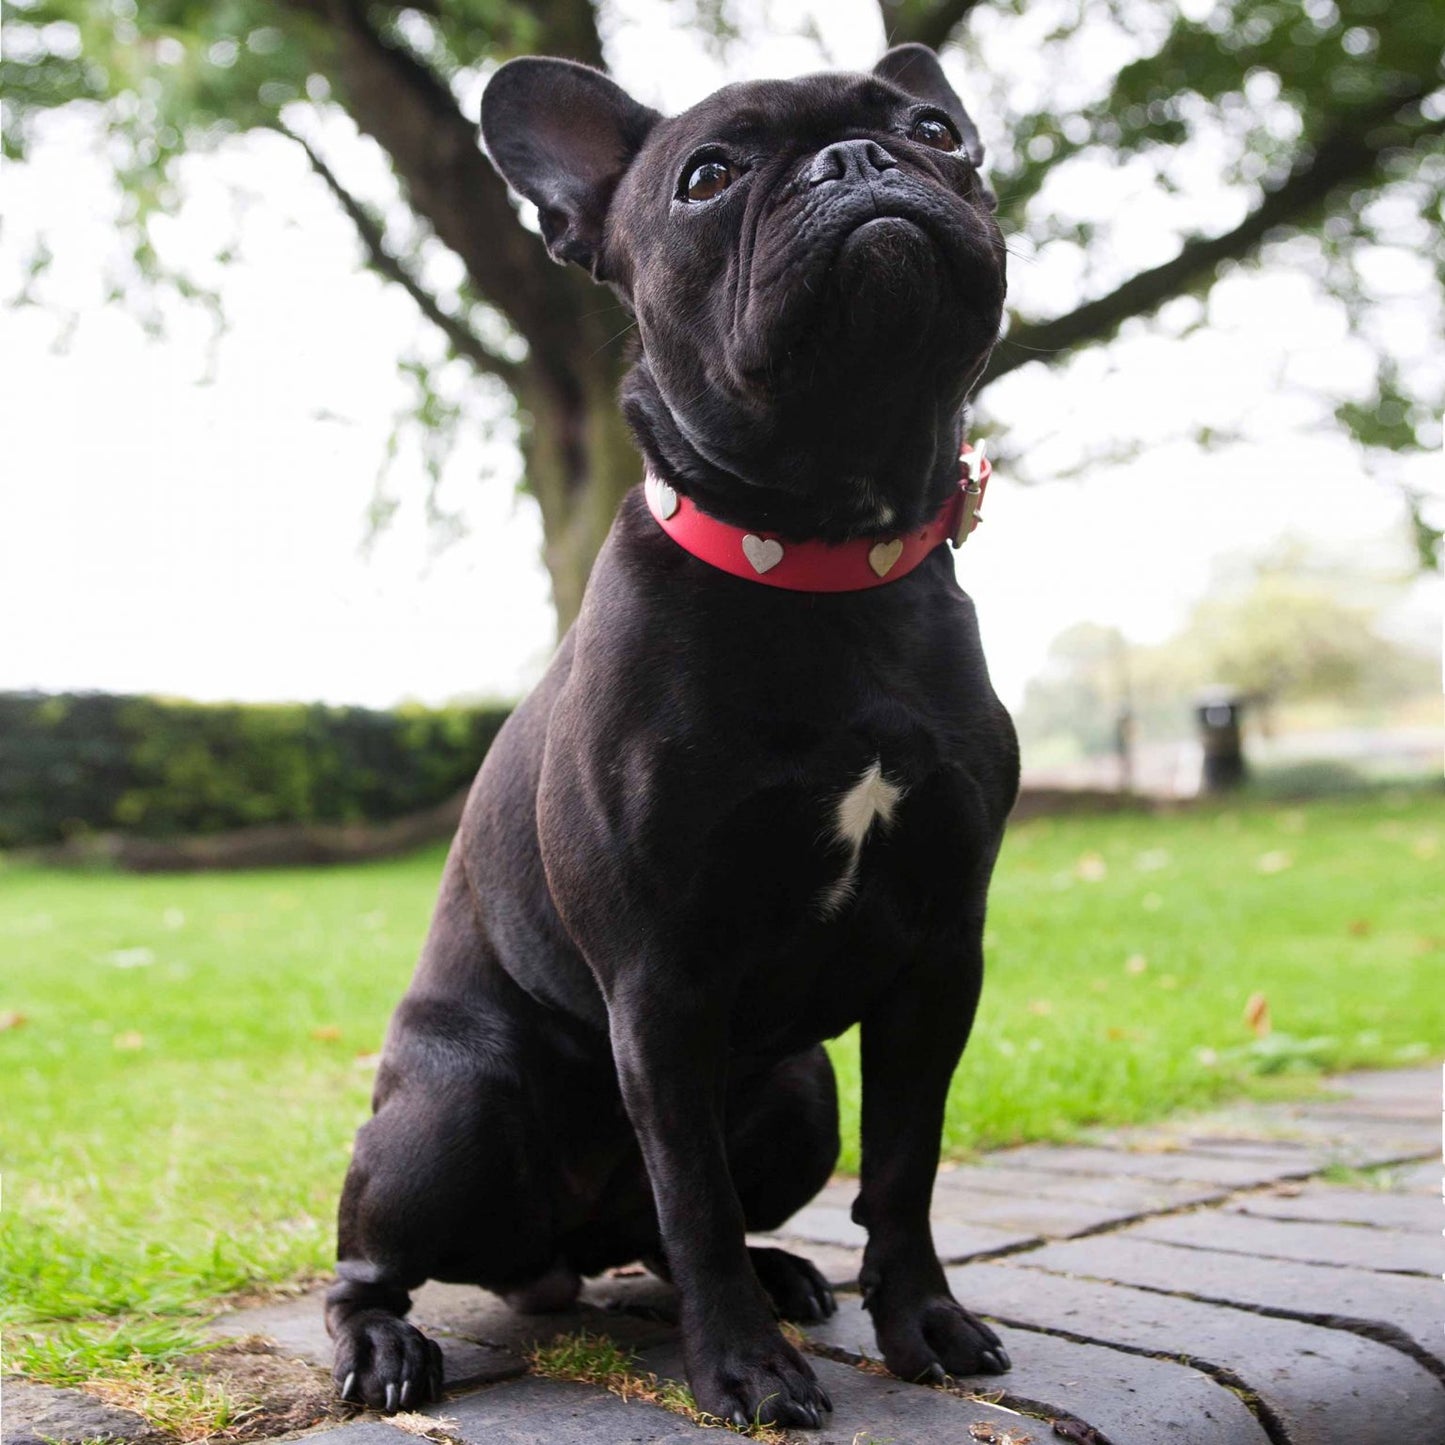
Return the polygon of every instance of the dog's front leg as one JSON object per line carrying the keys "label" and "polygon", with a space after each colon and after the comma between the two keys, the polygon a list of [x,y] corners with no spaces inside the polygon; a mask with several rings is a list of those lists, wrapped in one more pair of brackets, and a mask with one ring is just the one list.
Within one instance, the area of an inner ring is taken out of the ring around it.
{"label": "dog's front leg", "polygon": [[690,991],[680,979],[658,986],[672,970],[646,969],[632,983],[613,988],[609,1001],[612,1042],[626,1109],[639,1139],[652,1185],[667,1265],[681,1296],[683,1337],[689,1381],[700,1409],[745,1428],[755,1423],[818,1427],[831,1404],[804,1358],[782,1337],[744,1245],[744,1216],[726,1160],[722,1115],[726,1062],[726,1000]]}
{"label": "dog's front leg", "polygon": [[929,1216],[949,1084],[971,1028],[982,977],[981,939],[974,940],[964,961],[955,957],[911,970],[897,991],[878,1001],[862,1022],[862,1179],[852,1215],[869,1233],[860,1279],[865,1307],[871,1312],[883,1359],[893,1373],[905,1379],[939,1381],[945,1376],[1003,1372],[1010,1364],[996,1333],[953,1299],[932,1241]]}

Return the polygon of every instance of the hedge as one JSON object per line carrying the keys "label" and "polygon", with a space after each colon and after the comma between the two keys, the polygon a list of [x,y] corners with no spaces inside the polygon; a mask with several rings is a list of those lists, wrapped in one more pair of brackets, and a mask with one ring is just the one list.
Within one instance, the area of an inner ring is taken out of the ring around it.
{"label": "hedge", "polygon": [[435,805],[467,785],[509,711],[503,706],[404,707],[390,712],[315,704],[203,704],[150,697],[87,693],[50,695],[0,692],[0,847],[51,843],[94,831],[118,831],[159,838],[220,832],[255,824],[384,821]]}

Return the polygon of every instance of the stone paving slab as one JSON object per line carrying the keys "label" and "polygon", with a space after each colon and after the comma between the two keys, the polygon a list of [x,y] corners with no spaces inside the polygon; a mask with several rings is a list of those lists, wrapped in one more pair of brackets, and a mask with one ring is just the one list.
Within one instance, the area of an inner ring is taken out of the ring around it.
{"label": "stone paving slab", "polygon": [[1320,1167],[1339,1166],[1362,1169],[1393,1165],[1440,1153],[1440,1128],[1438,1123],[1408,1121],[1391,1123],[1354,1116],[1329,1116],[1322,1113],[1303,1116],[1280,1113],[1281,1126],[1320,1145]]}
{"label": "stone paving slab", "polygon": [[1445,1165],[1438,1157],[1400,1168],[1395,1174],[1393,1182],[1395,1188],[1401,1191],[1428,1194],[1439,1200],[1445,1200]]}
{"label": "stone paving slab", "polygon": [[[699,1427],[683,1416],[642,1401],[626,1401],[598,1386],[530,1377],[473,1392],[428,1408],[422,1413],[436,1417],[448,1433],[470,1445],[600,1445],[632,1445],[632,1441],[655,1445],[714,1445],[725,1436]],[[374,1445],[361,1440],[342,1445]],[[327,1434],[328,1445],[335,1435]]]}
{"label": "stone paving slab", "polygon": [[1445,1227],[1445,1210],[1440,1199],[1418,1194],[1392,1193],[1382,1189],[1362,1190],[1324,1183],[1291,1187],[1287,1190],[1240,1197],[1223,1206],[1227,1212],[1248,1214],[1253,1216],[1394,1229],[1437,1234]]}
{"label": "stone paving slab", "polygon": [[1139,1290],[1121,1285],[1085,1281],[1018,1266],[984,1262],[948,1270],[950,1285],[971,1307],[1012,1324],[1068,1333],[1087,1341],[1131,1348],[1153,1355],[1172,1356],[1204,1369],[1228,1371],[1229,1380],[1255,1393],[1282,1438],[1294,1445],[1422,1445],[1445,1438],[1445,1385],[1414,1360],[1389,1346],[1342,1331]]}
{"label": "stone paving slab", "polygon": [[[1001,1403],[1046,1417],[1070,1416],[1095,1428],[1116,1445],[1156,1445],[1165,1439],[1172,1445],[1265,1445],[1269,1436],[1243,1402],[1227,1388],[1187,1365],[1001,1325],[997,1329],[1013,1360],[1013,1369],[1004,1376],[963,1377],[959,1386],[990,1395],[1002,1393]],[[836,1317],[805,1329],[808,1340],[858,1359],[877,1359],[878,1352],[871,1320],[856,1297],[841,1301]]]}
{"label": "stone paving slab", "polygon": [[1221,1198],[1228,1192],[1228,1187],[1181,1180],[1145,1178],[1127,1174],[1066,1174],[993,1163],[985,1165],[968,1165],[940,1170],[934,1201],[946,1200],[950,1208],[966,1209],[968,1199],[1001,1197],[1016,1202],[1022,1199],[1050,1199],[1099,1206],[1113,1211],[1117,1217],[1166,1211]]}
{"label": "stone paving slab", "polygon": [[[1039,1243],[1038,1237],[1015,1230],[935,1222],[933,1228],[934,1243],[940,1259],[946,1263],[966,1260],[973,1257],[995,1255]],[[784,1241],[795,1239],[856,1248],[860,1250],[867,1240],[866,1231],[854,1223],[847,1209],[825,1205],[811,1205],[793,1216],[777,1233]]]}
{"label": "stone paving slab", "polygon": [[1376,1271],[1438,1276],[1445,1268],[1445,1248],[1440,1237],[1382,1228],[1363,1230],[1353,1226],[1305,1221],[1283,1221],[1217,1211],[1207,1211],[1146,1220],[1129,1228],[1132,1235],[1161,1242],[1232,1254],[1293,1260],[1326,1265],[1348,1265]]}
{"label": "stone paving slab", "polygon": [[[397,1427],[370,1419],[359,1419],[327,1429],[324,1433],[327,1445],[417,1445],[417,1437]],[[9,1445],[8,1436],[5,1445]]]}
{"label": "stone paving slab", "polygon": [[[941,1170],[935,1189],[931,1213],[937,1230],[940,1225],[1004,1230],[1017,1238],[1068,1238],[1148,1214],[1223,1197],[1218,1187],[1136,1180],[1128,1178],[1089,1180],[1088,1184],[1102,1184],[1104,1188],[1076,1194],[1069,1180],[1035,1171],[1009,1171],[969,1167]],[[812,1207],[828,1207],[848,1211],[857,1192],[856,1182],[832,1184],[817,1197]],[[1006,1188],[1000,1189],[997,1174],[1005,1175]]]}
{"label": "stone paving slab", "polygon": [[1433,1116],[1438,1123],[1441,1112],[1441,1092],[1445,1071],[1439,1063],[1385,1070],[1358,1070],[1332,1076],[1325,1085],[1332,1093],[1346,1095],[1351,1101],[1376,1100],[1403,1102],[1409,1104],[1423,1116]]}
{"label": "stone paving slab", "polygon": [[[1049,1437],[1049,1425],[992,1404],[963,1398],[958,1394],[903,1382],[890,1376],[866,1373],[850,1365],[815,1356],[809,1362],[835,1407],[820,1430],[796,1430],[788,1433],[803,1445],[971,1445],[991,1425],[995,1439],[1027,1437],[1037,1443]],[[675,1346],[655,1348],[644,1353],[643,1366],[666,1379],[683,1379],[681,1352]],[[733,1437],[715,1434],[710,1438],[719,1445]]]}
{"label": "stone paving slab", "polygon": [[1060,1146],[1030,1145],[993,1154],[980,1168],[992,1168],[994,1160],[1002,1166],[1071,1175],[1135,1175],[1156,1180],[1183,1180],[1235,1189],[1256,1186],[1294,1177],[1303,1178],[1320,1167],[1319,1162],[1288,1148],[1250,1158],[1182,1150],[1134,1151],[1087,1146]]}
{"label": "stone paving slab", "polygon": [[937,1224],[959,1225],[971,1222],[1014,1231],[1044,1239],[1070,1238],[1120,1223],[1122,1219],[1143,1217],[1151,1212],[1146,1206],[1123,1214],[1117,1206],[1041,1196],[1011,1197],[979,1191],[969,1195],[960,1189],[935,1190],[932,1215]]}
{"label": "stone paving slab", "polygon": [[1017,1261],[1025,1267],[1157,1290],[1203,1300],[1256,1308],[1383,1337],[1405,1335],[1418,1358],[1429,1358],[1432,1367],[1445,1379],[1445,1285],[1434,1279],[1272,1259],[1241,1260],[1236,1256],[1152,1242],[1130,1232],[1050,1245]]}
{"label": "stone paving slab", "polygon": [[45,1445],[51,1441],[91,1441],[110,1438],[133,1441],[143,1439],[156,1433],[140,1416],[105,1403],[80,1391],[57,1389],[7,1374],[0,1382],[0,1399],[3,1403],[3,1445]]}
{"label": "stone paving slab", "polygon": [[1440,1152],[1440,1120],[1437,1113],[1411,1112],[1406,1118],[1386,1119],[1364,1113],[1330,1112],[1339,1107],[1337,1099],[1316,1102],[1251,1105],[1147,1126],[1097,1131],[1090,1142],[1132,1150],[1188,1150],[1198,1153],[1224,1153],[1253,1158],[1272,1150],[1286,1155],[1302,1148],[1311,1152],[1318,1168],[1337,1164],[1355,1167],[1368,1167]]}

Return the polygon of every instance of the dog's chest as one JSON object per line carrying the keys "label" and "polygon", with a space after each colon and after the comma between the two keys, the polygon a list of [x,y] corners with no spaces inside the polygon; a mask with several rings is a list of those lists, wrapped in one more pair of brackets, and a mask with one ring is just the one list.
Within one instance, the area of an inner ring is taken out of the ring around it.
{"label": "dog's chest", "polygon": [[885,774],[881,757],[875,757],[855,782],[839,795],[833,810],[830,829],[824,835],[824,845],[835,855],[841,853],[838,875],[819,892],[816,904],[818,915],[825,920],[836,916],[854,896],[857,887],[865,845],[875,829],[885,833],[893,823],[904,789]]}

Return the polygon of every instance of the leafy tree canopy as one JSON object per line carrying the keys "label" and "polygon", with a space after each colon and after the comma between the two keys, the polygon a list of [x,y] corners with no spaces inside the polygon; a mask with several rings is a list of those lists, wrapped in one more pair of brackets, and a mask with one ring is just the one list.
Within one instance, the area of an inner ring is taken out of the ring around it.
{"label": "leafy tree canopy", "polygon": [[[1436,0],[1104,0],[877,0],[887,39],[930,42],[969,78],[969,98],[991,132],[990,176],[1016,250],[1078,259],[1076,293],[1065,306],[1018,305],[985,383],[1025,367],[1057,366],[1179,297],[1203,297],[1232,266],[1284,265],[1307,271],[1341,306],[1376,357],[1374,395],[1333,398],[1336,421],[1382,459],[1437,444],[1445,381],[1438,351],[1445,286],[1444,7]],[[25,157],[49,111],[85,107],[102,129],[125,203],[122,222],[133,264],[115,278],[115,291],[140,307],[158,286],[205,299],[194,278],[167,271],[152,228],[179,205],[180,159],[249,132],[273,132],[304,148],[319,178],[355,226],[364,261],[409,294],[448,355],[516,398],[529,486],[539,500],[560,619],[569,619],[617,498],[635,478],[635,461],[612,406],[627,321],[577,274],[558,273],[519,226],[475,139],[478,94],[492,66],[515,53],[550,52],[605,66],[608,37],[630,21],[607,0],[418,0],[408,6],[352,0],[4,0],[3,147],[10,159]],[[1058,204],[1073,173],[1142,166],[1166,206],[1157,262],[1129,270],[1131,215]],[[671,0],[675,16],[724,54],[741,32],[768,21],[768,0]],[[1407,303],[1434,328],[1435,346],[1403,343],[1381,319],[1383,294]],[[433,367],[409,356],[426,425],[441,435],[458,413],[438,400]],[[376,148],[394,184],[361,193],[342,179],[359,144]],[[1414,527],[1422,561],[1434,558],[1441,538],[1414,502]],[[43,243],[20,300],[45,300]],[[461,284],[437,284],[438,258],[449,255]]]}

